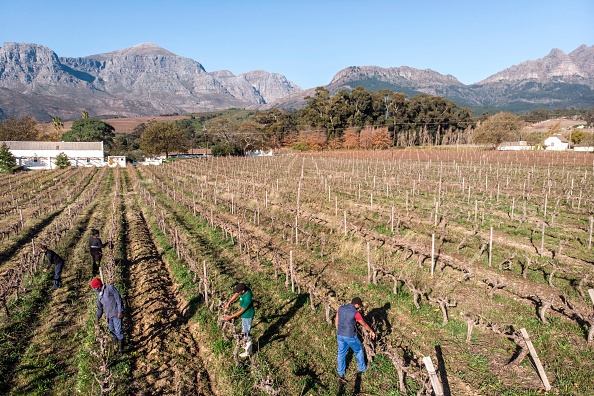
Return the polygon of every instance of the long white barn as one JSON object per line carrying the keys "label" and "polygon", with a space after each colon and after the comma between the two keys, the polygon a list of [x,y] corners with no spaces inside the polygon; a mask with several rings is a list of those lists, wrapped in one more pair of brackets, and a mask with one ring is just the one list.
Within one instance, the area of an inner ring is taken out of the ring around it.
{"label": "long white barn", "polygon": [[4,142],[16,159],[18,166],[22,166],[26,169],[54,169],[56,157],[61,153],[66,154],[72,166],[77,167],[87,167],[94,166],[101,167],[105,165],[104,155],[103,142],[57,142],[35,141],[0,141],[0,147]]}

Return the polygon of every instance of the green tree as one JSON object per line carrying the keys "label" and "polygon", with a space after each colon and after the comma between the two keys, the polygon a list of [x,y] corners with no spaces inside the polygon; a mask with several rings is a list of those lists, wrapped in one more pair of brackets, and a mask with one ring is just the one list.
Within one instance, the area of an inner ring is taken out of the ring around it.
{"label": "green tree", "polygon": [[588,126],[593,127],[594,125],[594,108],[592,108],[584,115],[584,119],[585,119],[588,125]]}
{"label": "green tree", "polygon": [[37,140],[39,133],[36,120],[30,116],[18,117],[10,116],[7,119],[0,121],[0,141],[20,141]]}
{"label": "green tree", "polygon": [[316,87],[314,96],[305,96],[306,106],[300,111],[299,116],[300,123],[306,126],[321,128],[326,128],[329,120],[330,98],[330,92],[323,87]]}
{"label": "green tree", "polygon": [[5,173],[12,173],[16,165],[16,159],[12,153],[10,152],[5,142],[0,148],[0,172]]}
{"label": "green tree", "polygon": [[519,117],[510,113],[504,112],[500,112],[490,117],[480,124],[475,130],[473,136],[474,143],[487,144],[495,148],[503,142],[508,140],[517,139],[523,126],[523,120]]}
{"label": "green tree", "polygon": [[532,132],[526,136],[526,140],[528,145],[531,146],[543,146],[544,142],[544,133],[542,132],[538,132],[534,131],[536,132]]}
{"label": "green tree", "polygon": [[581,143],[586,137],[586,133],[582,130],[578,129],[575,129],[571,132],[570,137],[571,143],[576,144],[576,145]]}
{"label": "green tree", "polygon": [[164,153],[167,159],[172,152],[186,152],[188,148],[188,143],[183,131],[174,123],[152,122],[145,129],[140,138],[140,149],[150,156],[159,155]]}
{"label": "green tree", "polygon": [[57,155],[56,159],[55,164],[59,169],[63,169],[67,168],[71,166],[68,156],[63,152],[62,152]]}
{"label": "green tree", "polygon": [[62,140],[69,142],[93,142],[102,141],[110,148],[113,142],[114,135],[114,127],[107,123],[97,118],[86,118],[74,122],[70,130],[65,132],[62,137]]}
{"label": "green tree", "polygon": [[221,142],[212,147],[211,152],[213,156],[240,156],[242,153],[241,147],[237,146],[230,142]]}
{"label": "green tree", "polygon": [[83,112],[82,110],[81,117],[83,119],[88,119],[89,117],[89,112],[85,110]]}
{"label": "green tree", "polygon": [[266,140],[272,141],[281,142],[289,132],[296,131],[297,120],[295,114],[286,110],[278,109],[272,109],[265,112],[258,112],[251,118],[261,126],[262,133],[263,133]]}

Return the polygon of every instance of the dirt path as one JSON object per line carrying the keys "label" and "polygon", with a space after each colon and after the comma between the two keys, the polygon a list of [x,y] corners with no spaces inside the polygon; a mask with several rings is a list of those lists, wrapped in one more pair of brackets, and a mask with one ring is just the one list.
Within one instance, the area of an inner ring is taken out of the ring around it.
{"label": "dirt path", "polygon": [[213,395],[208,375],[198,354],[198,347],[189,329],[187,322],[180,309],[180,301],[175,291],[167,266],[160,257],[144,218],[133,198],[129,196],[127,200],[127,210],[126,214],[127,228],[126,240],[129,265],[125,275],[128,292],[126,306],[127,316],[132,322],[131,338],[125,351],[133,356],[133,367],[130,390],[132,394],[172,394]]}

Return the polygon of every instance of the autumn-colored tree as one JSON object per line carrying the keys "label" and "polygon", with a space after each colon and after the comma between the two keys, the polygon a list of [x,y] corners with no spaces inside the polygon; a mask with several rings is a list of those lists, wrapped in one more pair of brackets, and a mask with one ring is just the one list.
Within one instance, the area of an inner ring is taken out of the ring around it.
{"label": "autumn-colored tree", "polygon": [[319,130],[314,131],[310,131],[306,133],[306,137],[305,141],[307,144],[310,150],[319,151],[325,148],[327,144],[326,134]]}
{"label": "autumn-colored tree", "polygon": [[36,120],[30,116],[17,117],[9,116],[9,118],[0,121],[0,141],[18,141],[37,140],[39,133]]}
{"label": "autumn-colored tree", "polygon": [[328,148],[333,149],[340,149],[342,148],[344,143],[343,141],[343,137],[339,137],[337,136],[328,140],[328,145],[327,143]]}
{"label": "autumn-colored tree", "polygon": [[385,149],[391,147],[392,143],[389,131],[387,127],[375,128],[372,135],[372,145],[374,149]]}
{"label": "autumn-colored tree", "polygon": [[374,130],[370,127],[366,127],[361,130],[361,131],[359,135],[359,139],[360,147],[365,149],[369,149],[373,148],[373,136]]}
{"label": "autumn-colored tree", "polygon": [[359,147],[359,135],[355,128],[350,128],[345,131],[343,135],[343,148],[348,149],[354,149]]}
{"label": "autumn-colored tree", "polygon": [[282,140],[282,146],[285,147],[291,147],[297,142],[297,138],[294,134],[290,133],[285,135]]}
{"label": "autumn-colored tree", "polygon": [[270,148],[275,149],[279,149],[281,146],[278,136],[274,135],[270,138],[269,143]]}
{"label": "autumn-colored tree", "polygon": [[327,146],[327,141],[326,134],[319,130],[305,130],[300,132],[296,142],[291,146],[294,148],[300,150],[312,150],[317,151],[321,150]]}

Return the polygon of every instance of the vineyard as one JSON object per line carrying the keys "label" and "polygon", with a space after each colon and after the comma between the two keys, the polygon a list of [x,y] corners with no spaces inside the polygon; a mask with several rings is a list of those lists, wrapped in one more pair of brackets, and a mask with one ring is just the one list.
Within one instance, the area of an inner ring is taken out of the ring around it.
{"label": "vineyard", "polygon": [[[215,158],[180,160],[162,166],[38,171],[0,177],[0,393],[11,395],[47,394],[346,395],[537,395],[550,386],[552,395],[587,395],[594,387],[594,247],[594,157],[582,153],[394,150],[336,152],[253,158]],[[104,251],[102,270],[107,282],[115,284],[124,299],[125,353],[118,357],[111,346],[104,321],[95,326],[95,295],[89,287],[92,271],[88,243],[92,228],[99,229],[103,240],[113,242]],[[370,368],[359,377],[353,355],[347,355],[347,384],[337,382],[335,315],[337,308],[357,295],[364,300],[364,318],[379,336],[374,340],[360,330]],[[255,296],[254,355],[247,359],[239,357],[241,323],[223,322],[224,306],[237,281],[249,284]],[[52,271],[45,273],[39,246],[43,242],[66,259],[61,288],[52,291]],[[430,358],[438,372],[431,376],[423,360]],[[431,381],[438,381],[443,393],[433,390]]]}

